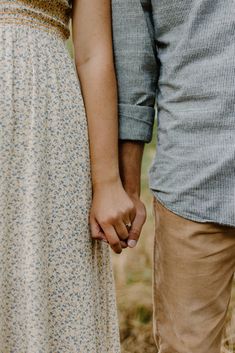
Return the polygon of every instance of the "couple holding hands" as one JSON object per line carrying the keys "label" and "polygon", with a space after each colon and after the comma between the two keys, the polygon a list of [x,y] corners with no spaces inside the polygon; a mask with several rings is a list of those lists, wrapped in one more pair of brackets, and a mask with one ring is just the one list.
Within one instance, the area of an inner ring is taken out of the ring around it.
{"label": "couple holding hands", "polygon": [[[146,209],[140,198],[140,177],[144,144],[151,141],[154,119],[157,111],[157,152],[150,170],[150,187],[153,192],[156,227],[154,246],[154,334],[158,351],[162,353],[219,353],[235,266],[235,174],[234,153],[235,122],[234,99],[235,52],[234,31],[235,21],[233,0],[225,0],[222,5],[219,0],[50,0],[0,0],[0,291],[0,353],[120,353],[120,348],[113,276],[109,248],[117,253],[136,247],[146,216]],[[64,42],[70,35],[69,22],[72,18],[75,65],[71,61]]]}

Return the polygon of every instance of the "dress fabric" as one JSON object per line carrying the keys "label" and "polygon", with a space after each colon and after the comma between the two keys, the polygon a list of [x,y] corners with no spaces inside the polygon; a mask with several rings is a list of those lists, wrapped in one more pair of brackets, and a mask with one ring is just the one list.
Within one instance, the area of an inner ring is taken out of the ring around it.
{"label": "dress fabric", "polygon": [[89,229],[89,211],[91,203],[90,163],[86,117],[79,84],[74,66],[66,48],[65,40],[68,36],[68,23],[72,6],[65,0],[6,1],[0,0],[0,7],[0,353],[120,353],[118,328],[113,277],[108,246],[104,243],[92,242]]}

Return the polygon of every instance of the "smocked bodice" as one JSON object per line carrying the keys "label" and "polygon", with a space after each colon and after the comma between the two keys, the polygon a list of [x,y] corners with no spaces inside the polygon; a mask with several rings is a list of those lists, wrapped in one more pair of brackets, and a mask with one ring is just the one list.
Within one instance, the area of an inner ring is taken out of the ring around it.
{"label": "smocked bodice", "polygon": [[68,38],[69,34],[69,20],[71,16],[71,0],[10,0],[6,1],[4,0],[0,0],[0,23],[15,23],[19,25],[29,25],[35,27],[40,27],[46,30],[55,32],[60,33],[63,37]]}

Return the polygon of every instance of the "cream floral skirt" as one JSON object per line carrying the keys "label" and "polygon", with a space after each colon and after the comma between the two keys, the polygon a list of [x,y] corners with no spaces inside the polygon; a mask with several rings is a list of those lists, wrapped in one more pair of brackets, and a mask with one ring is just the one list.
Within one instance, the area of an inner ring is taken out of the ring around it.
{"label": "cream floral skirt", "polygon": [[68,54],[63,40],[42,30],[21,26],[4,25],[0,27],[0,353],[119,353],[120,351],[113,278],[109,250],[106,244],[92,242],[89,230],[89,211],[91,203],[90,165],[86,117],[78,81],[73,64]]}

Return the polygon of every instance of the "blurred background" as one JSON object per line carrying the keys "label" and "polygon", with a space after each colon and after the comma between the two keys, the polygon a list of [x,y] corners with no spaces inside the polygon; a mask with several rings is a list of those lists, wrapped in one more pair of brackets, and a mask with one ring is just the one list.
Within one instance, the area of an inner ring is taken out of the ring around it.
{"label": "blurred background", "polygon": [[[153,197],[148,187],[148,173],[156,148],[156,131],[151,144],[146,144],[145,149],[142,170],[142,199],[146,205],[148,216],[145,226],[144,226],[141,238],[136,249],[128,249],[121,254],[121,256],[112,254],[113,259],[118,309],[122,349],[122,353],[157,353],[157,349],[154,343],[152,332],[152,258],[154,234]],[[235,353],[235,280],[234,282],[232,296],[227,316],[221,353]],[[73,49],[71,40],[67,43],[69,52],[73,57]]]}

